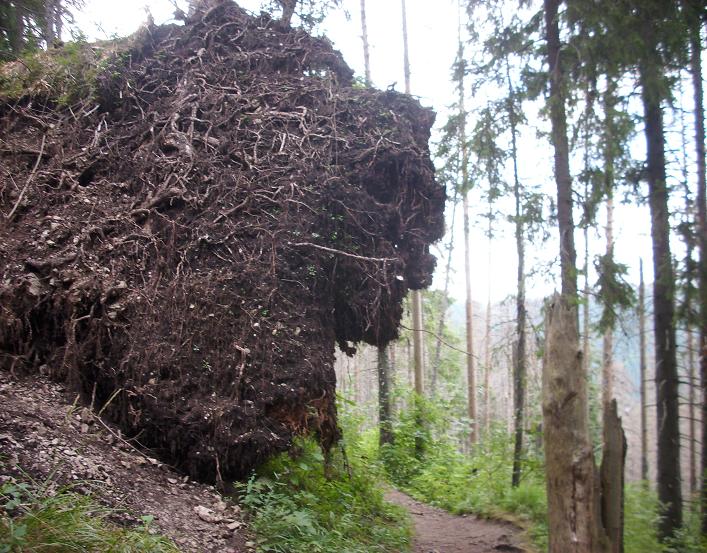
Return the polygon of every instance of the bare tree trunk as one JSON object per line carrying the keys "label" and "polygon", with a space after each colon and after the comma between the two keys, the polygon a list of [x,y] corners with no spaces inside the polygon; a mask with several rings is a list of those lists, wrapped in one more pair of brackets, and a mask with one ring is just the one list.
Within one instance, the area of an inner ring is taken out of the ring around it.
{"label": "bare tree trunk", "polygon": [[291,19],[294,14],[295,8],[296,8],[297,0],[278,0],[282,6],[282,10],[283,10],[281,18],[281,24],[287,27],[291,26]]}
{"label": "bare tree trunk", "polygon": [[543,372],[543,416],[546,463],[549,540],[549,553],[598,553],[606,550],[606,541],[601,522],[599,484],[589,432],[588,415],[587,376],[583,369],[578,326],[576,253],[574,239],[573,205],[565,106],[565,78],[560,56],[561,48],[559,25],[559,12],[560,0],[544,0],[544,11],[550,96],[548,100],[550,115],[552,141],[554,148],[554,171],[557,190],[557,214],[559,231],[562,292],[547,309],[546,328],[546,342]]}
{"label": "bare tree trunk", "polygon": [[437,329],[438,338],[436,342],[434,354],[431,369],[431,375],[430,392],[431,396],[435,396],[437,389],[437,383],[439,367],[441,356],[442,337],[446,321],[446,316],[449,305],[448,298],[451,275],[451,269],[454,240],[454,231],[456,215],[457,201],[457,195],[455,191],[453,203],[451,220],[449,230],[450,234],[447,249],[447,257],[445,269],[445,279],[444,283],[442,304]]}
{"label": "bare tree trunk", "polygon": [[366,86],[371,86],[370,58],[366,14],[365,0],[360,0],[361,23],[362,27],[362,36],[365,72],[365,82]]}
{"label": "bare tree trunk", "polygon": [[[605,328],[603,336],[603,354],[602,377],[602,405],[605,412],[611,402],[614,398],[613,387],[613,324],[611,327]],[[613,192],[607,189],[608,194],[606,208],[607,217],[606,234],[606,254],[609,259],[613,261],[614,244],[613,229]]]}
{"label": "bare tree trunk", "polygon": [[646,389],[647,373],[646,337],[645,318],[645,286],[643,274],[643,260],[640,258],[639,265],[640,276],[638,310],[640,351],[640,415],[641,427],[640,431],[641,441],[641,479],[648,484],[649,476],[647,446],[647,415],[646,411],[647,399]]}
{"label": "bare tree trunk", "polygon": [[[470,423],[469,443],[472,447],[478,440],[478,430],[476,388],[476,375],[473,336],[473,308],[471,292],[470,230],[469,197],[469,175],[468,171],[469,157],[466,130],[465,90],[464,70],[460,71],[458,88],[460,118],[459,129],[459,141],[461,150],[462,166],[462,181],[461,185],[463,205],[464,251],[466,300],[465,304],[466,320],[466,345],[467,393],[467,412]],[[458,55],[459,63],[464,63],[464,52],[460,30],[458,44]]]}
{"label": "bare tree trunk", "polygon": [[525,257],[524,216],[518,168],[517,123],[514,101],[515,93],[511,82],[509,65],[506,63],[509,98],[509,117],[511,132],[511,138],[514,184],[515,214],[515,234],[517,258],[516,329],[517,342],[514,348],[515,354],[515,361],[513,365],[514,403],[514,451],[512,473],[512,486],[517,487],[520,483],[522,472],[524,411],[525,399],[526,367],[526,322],[527,314],[525,304]]}
{"label": "bare tree trunk", "polygon": [[589,433],[586,406],[587,395],[585,378],[582,371],[578,335],[576,307],[567,303],[564,297],[556,294],[551,304],[547,306],[545,330],[546,336],[543,377],[543,401],[544,445],[546,462],[548,510],[549,553],[596,553],[606,551],[602,537],[601,526],[599,483]]}
{"label": "bare tree trunk", "polygon": [[611,553],[623,553],[624,549],[623,539],[624,523],[624,473],[627,444],[620,417],[618,416],[616,399],[613,399],[605,405],[603,435],[603,456],[601,466],[601,483],[602,495],[601,502],[602,524],[609,540]]}
{"label": "bare tree trunk", "polygon": [[14,12],[14,25],[15,27],[14,32],[11,36],[11,43],[12,53],[17,56],[19,56],[25,46],[25,12],[23,6],[16,4]]}
{"label": "bare tree trunk", "polygon": [[639,65],[639,73],[644,111],[645,134],[647,145],[647,175],[651,216],[651,232],[653,248],[654,282],[653,288],[654,310],[655,356],[658,452],[657,459],[657,480],[658,496],[663,506],[659,530],[661,538],[672,537],[682,524],[682,498],[681,491],[678,386],[677,362],[676,357],[674,311],[675,283],[670,245],[670,228],[668,198],[669,194],[666,182],[664,126],[659,87],[663,80],[660,59],[650,21],[646,16],[644,36],[647,45],[646,55]]}
{"label": "bare tree trunk", "polygon": [[[468,193],[466,190],[463,197],[464,227],[465,270],[466,304],[466,317],[467,385],[468,415],[470,422],[470,432],[469,441],[472,446],[478,442],[478,427],[476,393],[476,376],[473,337],[473,307],[471,293],[470,237],[470,223]],[[466,151],[464,131],[462,131],[463,138],[462,149]],[[466,162],[463,166],[463,173],[467,173]],[[462,177],[465,182],[467,177]]]}
{"label": "bare tree trunk", "polygon": [[[608,79],[607,88],[603,96],[605,118],[604,125],[604,185],[606,196],[606,257],[613,270],[614,258],[614,172],[615,158],[614,151],[616,138],[614,131],[614,123],[616,115],[616,86],[615,81],[611,75]],[[603,340],[602,386],[602,406],[605,418],[611,402],[614,398],[613,387],[613,343],[614,319],[613,314],[610,313],[612,323],[604,329]],[[614,309],[613,305],[606,304],[605,310]],[[604,420],[605,428],[608,422]]]}
{"label": "bare tree trunk", "polygon": [[410,73],[410,69],[408,45],[407,19],[406,4],[406,0],[401,0],[402,14],[402,21],[403,43],[404,67],[405,89],[406,94],[411,94]]}
{"label": "bare tree trunk", "polygon": [[485,322],[485,344],[484,375],[484,429],[487,440],[490,432],[490,382],[491,360],[491,287],[492,263],[491,246],[492,226],[490,208],[489,209],[489,231],[488,272],[489,277],[488,288],[488,293]]}
{"label": "bare tree trunk", "polygon": [[382,446],[393,442],[392,423],[390,400],[390,386],[389,369],[390,367],[388,357],[387,347],[380,347],[378,350],[378,362],[379,408],[379,444]]}
{"label": "bare tree trunk", "polygon": [[698,283],[699,293],[699,359],[702,394],[702,438],[701,483],[702,527],[703,533],[707,535],[707,484],[704,479],[707,474],[707,204],[706,181],[705,146],[704,104],[704,94],[703,90],[701,52],[702,48],[701,25],[699,18],[694,18],[690,34],[691,54],[691,70],[693,81],[695,108],[696,154],[698,170],[697,208],[699,263]]}
{"label": "bare tree trunk", "polygon": [[687,337],[688,371],[687,369],[688,381],[688,423],[689,455],[689,489],[692,496],[697,490],[697,474],[696,451],[696,396],[695,392],[696,380],[695,362],[694,355],[694,337],[692,329],[689,325],[686,329]]}

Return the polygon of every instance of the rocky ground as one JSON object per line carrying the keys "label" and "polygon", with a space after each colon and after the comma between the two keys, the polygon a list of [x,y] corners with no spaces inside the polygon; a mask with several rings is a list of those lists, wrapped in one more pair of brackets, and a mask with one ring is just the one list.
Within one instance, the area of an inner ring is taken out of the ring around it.
{"label": "rocky ground", "polygon": [[91,494],[103,504],[119,510],[116,522],[123,525],[139,525],[143,515],[154,516],[153,528],[171,538],[183,552],[245,553],[254,550],[254,543],[248,533],[238,506],[226,500],[211,486],[194,482],[136,448],[121,437],[119,430],[95,416],[101,405],[95,406],[93,411],[82,407],[69,396],[63,387],[41,376],[24,379],[0,370],[0,483],[12,478],[26,480],[28,476],[40,483],[46,483],[49,490],[69,484],[75,485],[74,490]]}

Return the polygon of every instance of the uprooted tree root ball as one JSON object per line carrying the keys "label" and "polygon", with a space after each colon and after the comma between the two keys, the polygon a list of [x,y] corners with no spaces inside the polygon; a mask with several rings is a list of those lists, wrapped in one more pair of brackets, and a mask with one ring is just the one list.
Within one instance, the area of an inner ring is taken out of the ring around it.
{"label": "uprooted tree root ball", "polygon": [[334,343],[346,350],[359,341],[381,346],[396,336],[406,290],[428,286],[435,263],[428,246],[443,234],[444,189],[436,183],[427,145],[434,115],[409,96],[356,86],[351,71],[328,41],[285,27],[265,14],[253,18],[231,1],[217,1],[198,11],[184,26],[145,27],[127,49],[101,62],[90,96],[72,103],[61,102],[47,79],[0,103],[0,207],[3,221],[0,233],[0,362],[5,369],[45,371],[77,390],[140,444],[154,449],[164,460],[199,478],[213,481],[242,476],[273,453],[287,449],[293,436],[314,431],[326,449],[338,439],[335,404]]}

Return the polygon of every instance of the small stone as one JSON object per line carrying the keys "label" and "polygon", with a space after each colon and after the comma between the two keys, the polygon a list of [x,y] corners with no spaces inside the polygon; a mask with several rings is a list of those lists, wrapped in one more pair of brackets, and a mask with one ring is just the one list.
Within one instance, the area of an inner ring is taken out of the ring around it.
{"label": "small stone", "polygon": [[194,506],[194,511],[200,519],[208,523],[216,523],[221,522],[222,518],[206,507],[200,505],[195,507]]}

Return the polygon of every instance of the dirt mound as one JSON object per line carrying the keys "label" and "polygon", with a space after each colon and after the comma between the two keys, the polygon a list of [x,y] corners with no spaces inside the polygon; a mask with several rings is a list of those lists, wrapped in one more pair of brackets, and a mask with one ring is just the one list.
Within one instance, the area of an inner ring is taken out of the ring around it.
{"label": "dirt mound", "polygon": [[[241,476],[270,455],[287,448],[294,434],[317,432],[325,448],[337,439],[333,358],[335,341],[345,349],[360,341],[382,345],[395,337],[406,290],[429,285],[434,264],[428,245],[443,234],[444,189],[436,183],[427,145],[434,114],[406,95],[363,88],[352,81],[352,73],[328,41],[285,27],[265,14],[253,18],[230,1],[217,1],[200,10],[183,26],[145,27],[130,48],[100,61],[90,96],[72,104],[66,89],[60,95],[46,78],[15,100],[0,101],[0,210],[0,365],[11,370],[42,370],[77,390],[161,458],[198,478],[214,481]],[[64,69],[62,87],[73,81]]]}
{"label": "dirt mound", "polygon": [[89,409],[77,407],[61,386],[37,376],[19,380],[0,372],[0,485],[12,478],[25,483],[29,478],[49,494],[69,485],[74,492],[89,494],[103,505],[115,510],[111,521],[125,527],[141,526],[143,515],[153,516],[156,530],[174,541],[182,552],[246,553],[253,550],[254,538],[250,536],[238,505],[224,499],[213,487],[191,481],[155,459],[147,457],[119,438],[119,430],[100,420]]}

